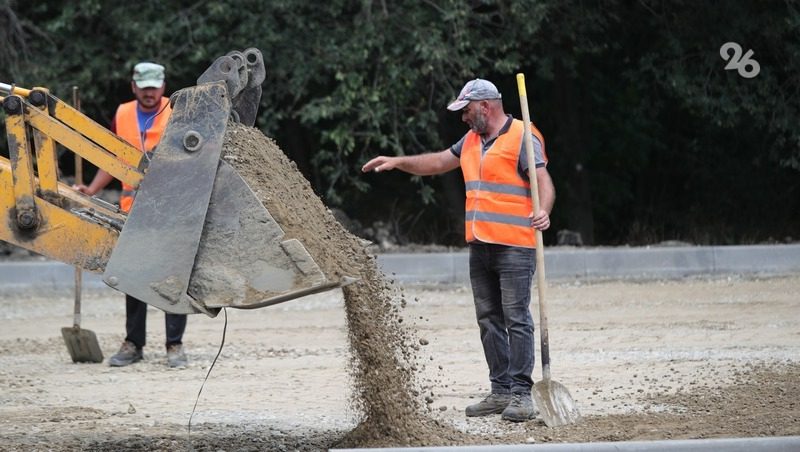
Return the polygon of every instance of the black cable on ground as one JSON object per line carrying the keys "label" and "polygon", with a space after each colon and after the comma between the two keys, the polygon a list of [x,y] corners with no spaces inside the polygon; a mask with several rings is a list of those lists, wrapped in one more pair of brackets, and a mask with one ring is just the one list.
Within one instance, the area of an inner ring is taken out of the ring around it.
{"label": "black cable on ground", "polygon": [[223,308],[224,318],[224,324],[221,343],[220,344],[219,349],[210,367],[198,392],[197,397],[190,416],[188,423],[187,430],[190,435],[191,431],[191,424],[192,418],[195,412],[201,394],[204,386],[209,377],[212,370],[220,355],[223,348],[225,342],[225,338],[227,327],[227,313],[226,308]]}

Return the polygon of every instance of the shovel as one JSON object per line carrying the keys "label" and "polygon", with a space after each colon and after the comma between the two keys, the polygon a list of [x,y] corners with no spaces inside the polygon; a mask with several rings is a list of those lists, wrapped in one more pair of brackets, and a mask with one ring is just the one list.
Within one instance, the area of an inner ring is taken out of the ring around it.
{"label": "shovel", "polygon": [[[549,339],[547,321],[547,311],[545,294],[546,288],[544,258],[544,245],[541,231],[536,229],[536,266],[538,297],[540,314],[540,333],[542,372],[543,376],[542,380],[534,384],[532,395],[537,405],[545,424],[549,427],[561,426],[574,423],[581,417],[567,388],[561,384],[551,379],[550,368]],[[533,144],[530,133],[530,119],[524,78],[524,74],[518,73],[517,80],[521,109],[526,133],[523,134],[528,163],[528,168],[534,212],[538,212],[540,205]]]}
{"label": "shovel", "polygon": [[[103,355],[96,336],[93,331],[80,328],[81,314],[82,269],[76,265],[75,270],[75,291],[74,314],[73,326],[61,328],[61,332],[73,362],[86,362],[99,363],[103,361]],[[82,184],[82,158],[77,154],[75,154],[75,184]],[[78,86],[73,87],[73,102],[76,109],[80,109],[78,93]]]}
{"label": "shovel", "polygon": [[80,268],[76,268],[75,274],[76,288],[75,293],[74,316],[73,327],[62,327],[61,332],[73,362],[84,362],[99,363],[103,361],[103,355],[96,336],[94,332],[80,327],[81,285],[81,272]]}

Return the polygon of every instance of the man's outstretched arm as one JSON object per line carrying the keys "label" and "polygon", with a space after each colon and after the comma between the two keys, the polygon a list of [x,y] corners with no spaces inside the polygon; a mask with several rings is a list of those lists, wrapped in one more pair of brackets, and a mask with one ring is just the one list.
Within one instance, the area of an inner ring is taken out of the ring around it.
{"label": "man's outstretched arm", "polygon": [[372,159],[362,166],[362,172],[379,172],[397,169],[411,174],[423,176],[441,174],[452,170],[460,166],[460,160],[448,149],[442,151],[408,156],[379,156]]}

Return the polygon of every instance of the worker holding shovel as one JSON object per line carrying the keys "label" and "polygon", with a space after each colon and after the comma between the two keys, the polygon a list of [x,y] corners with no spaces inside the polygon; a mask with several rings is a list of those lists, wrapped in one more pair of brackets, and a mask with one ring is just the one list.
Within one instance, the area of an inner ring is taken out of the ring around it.
{"label": "worker holding shovel", "polygon": [[[465,179],[466,197],[465,231],[469,249],[470,276],[477,319],[491,384],[491,393],[481,402],[468,406],[465,411],[468,417],[502,413],[503,420],[523,421],[536,417],[537,411],[531,397],[534,356],[534,326],[529,307],[533,277],[536,266],[536,230],[547,230],[550,225],[550,214],[555,198],[555,189],[546,167],[547,161],[542,134],[532,125],[529,132],[533,142],[535,168],[530,168],[523,139],[526,132],[523,122],[504,112],[501,95],[495,85],[487,80],[477,79],[467,82],[454,102],[448,105],[448,110],[461,111],[462,119],[471,129],[456,144],[442,151],[406,156],[377,156],[361,167],[363,172],[379,172],[397,169],[416,175],[436,175],[461,167]],[[530,189],[529,171],[534,172],[538,184],[539,208],[534,212]]]}

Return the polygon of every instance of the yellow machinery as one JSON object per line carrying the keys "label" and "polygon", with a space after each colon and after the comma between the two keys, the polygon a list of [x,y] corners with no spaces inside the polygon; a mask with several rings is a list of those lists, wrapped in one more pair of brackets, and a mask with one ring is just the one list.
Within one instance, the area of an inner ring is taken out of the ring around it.
{"label": "yellow machinery", "polygon": [[[173,112],[152,159],[42,88],[26,89],[0,83],[9,149],[9,159],[0,158],[0,239],[59,261],[102,274],[107,285],[170,313],[205,313],[214,317],[222,307],[251,308],[266,306],[347,284],[351,278],[330,281],[297,239],[283,240],[283,231],[240,176],[220,155],[229,118],[253,126],[265,73],[261,52],[253,48],[232,52],[217,59],[198,80],[198,85],[175,92],[170,100]],[[127,184],[140,187],[133,207],[127,215],[111,204],[83,194],[58,181],[56,142]]]}

